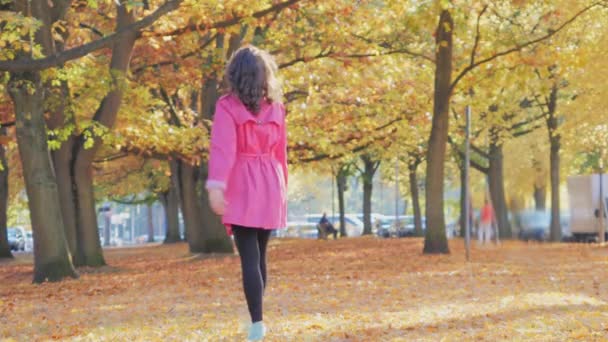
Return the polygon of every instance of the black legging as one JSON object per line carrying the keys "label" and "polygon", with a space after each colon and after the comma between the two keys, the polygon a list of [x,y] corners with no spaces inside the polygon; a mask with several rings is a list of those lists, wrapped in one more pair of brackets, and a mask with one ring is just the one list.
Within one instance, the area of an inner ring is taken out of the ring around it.
{"label": "black legging", "polygon": [[232,229],[241,261],[243,286],[252,322],[262,321],[263,317],[262,310],[262,299],[267,280],[266,271],[266,249],[271,230],[244,227],[235,225],[232,225]]}

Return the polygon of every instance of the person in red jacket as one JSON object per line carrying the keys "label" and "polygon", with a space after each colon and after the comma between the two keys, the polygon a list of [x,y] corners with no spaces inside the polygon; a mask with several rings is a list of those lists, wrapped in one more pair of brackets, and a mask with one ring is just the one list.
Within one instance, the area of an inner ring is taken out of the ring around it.
{"label": "person in red jacket", "polygon": [[480,245],[491,241],[492,229],[493,225],[496,222],[494,210],[489,200],[486,198],[484,202],[484,206],[481,208],[480,215],[478,237]]}

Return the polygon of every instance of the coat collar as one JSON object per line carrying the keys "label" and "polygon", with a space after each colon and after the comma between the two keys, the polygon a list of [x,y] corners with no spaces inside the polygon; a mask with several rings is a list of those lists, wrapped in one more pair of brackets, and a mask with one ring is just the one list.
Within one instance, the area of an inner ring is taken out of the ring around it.
{"label": "coat collar", "polygon": [[248,121],[257,122],[260,120],[264,123],[269,122],[274,122],[280,126],[283,122],[282,113],[280,104],[273,102],[271,103],[263,102],[261,108],[259,115],[253,115],[234,94],[227,94],[220,98],[217,105],[224,105],[225,107],[231,114],[237,124],[243,124]]}

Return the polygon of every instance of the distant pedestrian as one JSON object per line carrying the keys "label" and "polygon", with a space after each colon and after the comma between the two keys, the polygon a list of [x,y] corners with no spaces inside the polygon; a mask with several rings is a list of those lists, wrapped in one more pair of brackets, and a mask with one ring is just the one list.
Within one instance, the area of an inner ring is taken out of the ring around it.
{"label": "distant pedestrian", "polygon": [[478,234],[479,243],[481,244],[490,243],[493,229],[492,228],[496,221],[495,216],[494,210],[489,200],[486,198],[484,202],[484,206],[481,208],[480,215]]}
{"label": "distant pedestrian", "polygon": [[230,91],[218,100],[216,104],[211,136],[208,180],[206,186],[209,192],[210,205],[216,214],[221,215],[229,234],[233,234],[241,261],[243,287],[252,322],[248,337],[250,341],[263,340],[266,330],[262,314],[264,290],[267,284],[266,249],[272,229],[286,227],[286,198],[288,177],[287,173],[285,108],[280,101],[280,87],[276,77],[277,65],[267,52],[252,46],[247,46],[235,51],[228,64],[224,74]]}

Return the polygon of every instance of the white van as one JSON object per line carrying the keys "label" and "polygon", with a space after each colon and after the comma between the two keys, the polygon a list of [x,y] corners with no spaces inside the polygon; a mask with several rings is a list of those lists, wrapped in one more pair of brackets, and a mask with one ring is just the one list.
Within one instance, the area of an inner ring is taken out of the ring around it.
{"label": "white van", "polygon": [[[569,198],[570,216],[569,230],[575,240],[580,241],[591,241],[597,239],[599,231],[600,183],[600,178],[599,174],[571,176],[567,178],[567,185]],[[604,174],[601,179],[604,204],[604,210],[608,209],[608,175]],[[604,219],[604,225],[608,225],[608,219]],[[604,216],[607,215],[605,210]]]}

